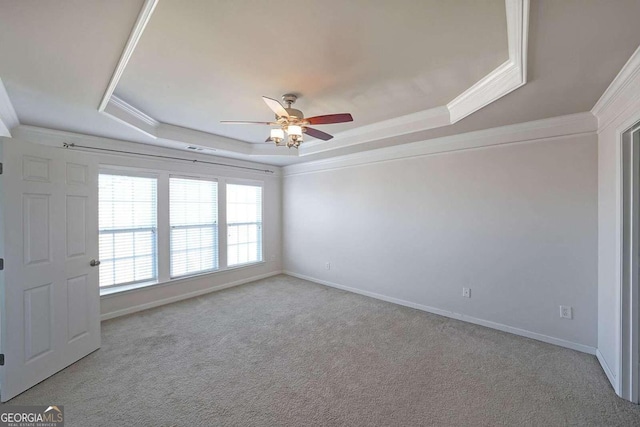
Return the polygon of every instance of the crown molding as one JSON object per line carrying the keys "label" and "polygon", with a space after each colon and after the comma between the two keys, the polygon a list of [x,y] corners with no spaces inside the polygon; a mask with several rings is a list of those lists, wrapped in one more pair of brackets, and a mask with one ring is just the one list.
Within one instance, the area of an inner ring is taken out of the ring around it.
{"label": "crown molding", "polygon": [[507,25],[508,39],[509,59],[518,67],[521,74],[522,84],[526,83],[527,72],[529,15],[530,11],[530,0],[506,0]]}
{"label": "crown molding", "polygon": [[303,143],[298,150],[301,156],[352,146],[390,137],[399,136],[415,132],[446,126],[450,124],[450,119],[449,110],[444,106],[434,108],[386,120],[363,126],[337,134],[332,140],[328,141],[315,140]]}
{"label": "crown molding", "polygon": [[455,123],[518,88],[526,84],[527,53],[529,10],[529,0],[506,0],[507,32],[509,59],[470,88],[447,104],[451,118],[451,124]]}
{"label": "crown molding", "polygon": [[156,132],[160,123],[138,109],[137,109],[114,95],[112,95],[109,100],[106,106],[102,112],[110,116],[116,120],[141,132],[153,138],[157,138]]}
{"label": "crown molding", "polygon": [[[204,161],[219,161],[230,166],[242,166],[260,168],[267,166],[270,170],[274,170],[276,175],[280,175],[281,167],[262,163],[224,157],[202,153],[182,150],[166,146],[151,144],[137,143],[129,141],[76,133],[26,125],[20,125],[15,128],[14,139],[32,143],[56,147],[61,147],[65,144],[73,143],[94,148],[108,148],[113,150],[132,151],[144,155],[157,155],[186,158]],[[129,156],[125,154],[105,153],[110,156]]]}
{"label": "crown molding", "polygon": [[604,129],[611,123],[632,104],[638,100],[634,93],[640,93],[640,46],[639,46],[620,71],[591,110],[598,120],[599,129]]}
{"label": "crown molding", "polygon": [[[360,127],[338,134],[330,141],[306,141],[296,152],[285,155],[303,156],[371,142],[383,139],[451,125],[525,84],[526,80],[526,72],[529,6],[529,0],[505,0],[508,49],[509,59],[467,90],[446,105]],[[205,132],[159,122],[135,107],[114,96],[114,92],[128,62],[159,0],[146,0],[141,11],[98,110],[154,139],[167,139],[177,142],[197,143],[218,150],[245,155],[283,155],[283,151],[274,146],[270,149],[265,149],[259,144],[254,144]]]}
{"label": "crown molding", "polygon": [[331,158],[284,166],[283,171],[284,177],[345,168],[369,164],[464,150],[482,148],[507,144],[542,141],[554,138],[591,134],[596,135],[597,127],[597,120],[591,112],[580,113],[505,126],[426,140],[411,143],[355,153]]}
{"label": "crown molding", "polygon": [[[218,151],[225,151],[240,154],[251,155],[253,150],[253,144],[238,140],[210,133],[164,123],[160,123],[157,129],[156,134],[158,138],[168,140],[190,144],[194,144],[216,149]],[[277,148],[274,144],[273,148]]]}
{"label": "crown molding", "polygon": [[106,108],[137,45],[157,5],[159,0],[145,0],[137,19],[131,32],[119,61],[116,67],[99,106],[98,111],[103,112]]}
{"label": "crown molding", "polygon": [[16,113],[2,80],[0,78],[0,136],[11,137],[12,129],[19,125],[19,121]]}
{"label": "crown molding", "polygon": [[210,133],[160,122],[154,119],[116,96],[112,95],[103,113],[120,122],[137,130],[154,139],[170,141],[187,145],[193,145],[214,151],[253,156],[257,155],[270,156],[297,156],[297,152],[292,150],[283,150],[283,147],[278,147],[271,145],[254,144]]}

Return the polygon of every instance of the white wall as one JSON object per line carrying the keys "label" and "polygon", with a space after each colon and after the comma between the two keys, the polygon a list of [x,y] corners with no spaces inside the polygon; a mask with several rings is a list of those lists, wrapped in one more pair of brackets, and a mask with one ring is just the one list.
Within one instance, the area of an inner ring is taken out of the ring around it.
{"label": "white wall", "polygon": [[[303,277],[401,303],[593,353],[597,342],[597,139],[594,131],[530,142],[436,154],[329,169],[296,166],[283,169],[284,271]],[[574,320],[559,319],[559,304],[573,306]],[[520,132],[519,140],[536,139],[535,131]],[[462,287],[471,287],[471,299],[462,298]],[[325,262],[331,262],[331,270],[325,270]],[[466,137],[458,135],[458,143]]]}
{"label": "white wall", "polygon": [[618,394],[622,395],[620,378],[622,371],[621,360],[622,356],[621,325],[622,320],[621,305],[621,234],[622,230],[621,217],[621,134],[631,126],[640,120],[640,47],[631,58],[594,108],[594,113],[598,118],[598,347],[598,358]]}

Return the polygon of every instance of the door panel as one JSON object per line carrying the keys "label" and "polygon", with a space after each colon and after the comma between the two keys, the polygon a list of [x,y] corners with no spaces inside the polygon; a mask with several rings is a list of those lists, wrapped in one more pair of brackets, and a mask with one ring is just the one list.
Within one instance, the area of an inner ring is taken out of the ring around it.
{"label": "door panel", "polygon": [[88,332],[90,328],[88,312],[88,308],[90,304],[89,298],[88,279],[88,275],[84,275],[72,278],[67,280],[68,314],[67,320],[68,326],[68,330],[67,337],[69,341],[75,340]]}
{"label": "door panel", "polygon": [[50,194],[23,194],[23,202],[24,254],[25,265],[31,265],[50,261],[50,234],[49,219],[50,215],[49,200]]}
{"label": "door panel", "polygon": [[28,181],[50,182],[50,159],[31,156],[23,156],[23,180]]}
{"label": "door panel", "polygon": [[86,222],[87,200],[86,196],[67,195],[66,210],[66,227],[67,257],[69,258],[86,255]]}
{"label": "door panel", "polygon": [[72,152],[64,149],[26,143],[12,139],[2,139],[2,157],[4,172],[0,179],[4,235],[5,269],[0,289],[3,303],[2,318],[2,350],[5,355],[5,364],[2,368],[0,396],[2,401],[6,401],[100,347],[98,268],[90,267],[90,260],[98,256],[97,193],[97,162],[87,154]]}
{"label": "door panel", "polygon": [[67,184],[78,185],[87,185],[87,167],[86,165],[71,163],[67,162]]}
{"label": "door panel", "polygon": [[51,295],[51,283],[26,290],[24,293],[25,355],[25,361],[29,361],[51,350],[52,320],[53,307]]}

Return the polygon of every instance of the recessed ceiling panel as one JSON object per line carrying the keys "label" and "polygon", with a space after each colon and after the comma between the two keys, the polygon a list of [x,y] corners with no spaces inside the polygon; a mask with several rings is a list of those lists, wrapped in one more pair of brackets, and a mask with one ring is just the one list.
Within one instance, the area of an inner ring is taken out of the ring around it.
{"label": "recessed ceiling panel", "polygon": [[262,95],[277,98],[288,91],[302,95],[294,106],[309,116],[332,113],[352,112],[354,123],[322,126],[322,130],[334,134],[342,131],[446,104],[508,59],[505,0],[442,1],[438,0],[401,1],[341,0],[311,1],[250,1],[162,0],[158,5],[116,89],[116,95],[159,121],[256,143],[263,142],[268,133],[267,127],[221,125],[220,120],[269,120],[274,117],[261,100]]}

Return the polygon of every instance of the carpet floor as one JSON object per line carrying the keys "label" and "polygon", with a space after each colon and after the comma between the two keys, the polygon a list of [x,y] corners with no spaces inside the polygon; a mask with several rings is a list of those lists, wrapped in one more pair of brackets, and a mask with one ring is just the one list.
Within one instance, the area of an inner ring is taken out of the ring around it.
{"label": "carpet floor", "polygon": [[315,284],[287,276],[279,276],[104,322],[102,326],[102,348],[8,402],[13,405],[38,404],[65,404],[65,426],[301,426],[305,425],[392,426],[492,426],[496,425],[533,426],[587,425],[591,426],[640,425],[640,407],[616,397],[594,356]]}

